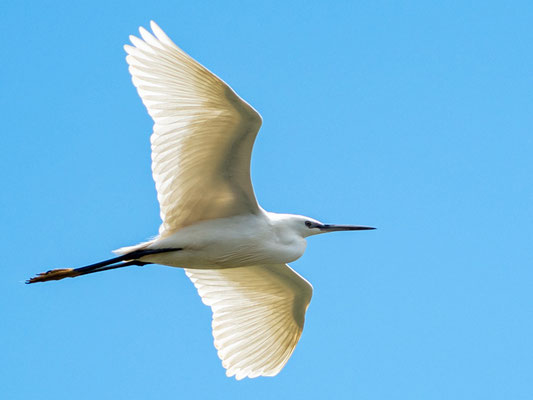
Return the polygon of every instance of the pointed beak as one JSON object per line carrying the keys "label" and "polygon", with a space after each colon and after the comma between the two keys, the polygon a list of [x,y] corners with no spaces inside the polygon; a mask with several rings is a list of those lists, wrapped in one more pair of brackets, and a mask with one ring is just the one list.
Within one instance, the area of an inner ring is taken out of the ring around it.
{"label": "pointed beak", "polygon": [[326,232],[345,231],[366,230],[373,230],[377,228],[365,226],[347,225],[338,225],[328,224],[324,224],[319,227],[320,231]]}

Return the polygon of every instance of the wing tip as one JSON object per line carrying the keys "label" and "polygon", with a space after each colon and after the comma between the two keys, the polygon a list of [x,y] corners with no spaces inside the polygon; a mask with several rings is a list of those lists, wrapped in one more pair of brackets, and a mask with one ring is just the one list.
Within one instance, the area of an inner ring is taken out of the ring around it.
{"label": "wing tip", "polygon": [[226,371],[226,376],[230,378],[233,377],[238,381],[242,380],[245,378],[254,379],[260,377],[273,377],[279,374],[282,368],[278,368],[273,370],[267,370],[267,371],[263,368],[256,370],[252,369],[232,368],[228,368]]}
{"label": "wing tip", "polygon": [[159,44],[159,41],[146,29],[142,26],[139,27],[139,32],[143,40],[147,43],[152,45],[156,45]]}
{"label": "wing tip", "polygon": [[125,51],[128,55],[131,55],[134,51],[135,47],[133,47],[133,46],[129,44],[125,44],[123,47]]}
{"label": "wing tip", "polygon": [[137,37],[133,35],[129,35],[128,38],[132,44],[133,46],[131,47],[137,47],[135,42],[138,42],[140,39]]}

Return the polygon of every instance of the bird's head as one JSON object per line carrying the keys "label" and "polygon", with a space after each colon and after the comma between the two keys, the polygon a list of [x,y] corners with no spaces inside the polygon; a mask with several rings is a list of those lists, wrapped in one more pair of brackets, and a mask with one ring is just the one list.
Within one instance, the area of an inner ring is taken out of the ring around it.
{"label": "bird's head", "polygon": [[289,215],[286,222],[289,223],[292,229],[299,233],[303,238],[319,234],[331,232],[342,231],[369,230],[375,229],[374,227],[351,225],[342,225],[326,224],[309,217],[298,215]]}

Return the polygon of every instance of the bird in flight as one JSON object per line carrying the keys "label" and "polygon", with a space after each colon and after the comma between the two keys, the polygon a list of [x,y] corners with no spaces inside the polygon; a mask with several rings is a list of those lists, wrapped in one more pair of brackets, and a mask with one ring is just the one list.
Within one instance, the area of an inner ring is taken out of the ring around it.
{"label": "bird in flight", "polygon": [[147,242],[114,250],[118,257],[80,268],[56,269],[41,273],[26,282],[31,283],[55,280],[135,265],[158,264],[183,268],[206,305],[211,307],[213,315],[212,326],[215,346],[227,375],[239,378],[278,375],[292,354],[302,333],[305,316],[312,294],[312,285],[286,264],[303,256],[307,237],[327,232],[375,229],[365,226],[326,224],[305,216],[269,212],[260,207],[255,197],[250,176],[250,163],[253,144],[262,122],[261,116],[223,81],[185,53],[152,21],[152,33],[140,27],[140,37],[130,36],[132,46],[126,44],[127,60],[133,83],[154,122],[151,139],[153,176],[155,180],[162,221],[158,236]]}

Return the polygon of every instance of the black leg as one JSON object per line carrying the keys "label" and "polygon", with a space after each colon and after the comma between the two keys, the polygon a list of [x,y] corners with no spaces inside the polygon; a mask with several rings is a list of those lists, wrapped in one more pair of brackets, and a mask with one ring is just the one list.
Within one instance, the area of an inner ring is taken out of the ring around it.
{"label": "black leg", "polygon": [[83,267],[72,269],[73,268],[63,269],[56,269],[41,273],[25,282],[28,284],[53,280],[58,280],[69,277],[73,277],[98,272],[135,265],[143,266],[150,263],[140,261],[135,259],[148,255],[183,250],[180,248],[170,248],[166,249],[155,249],[139,250],[117,257]]}

